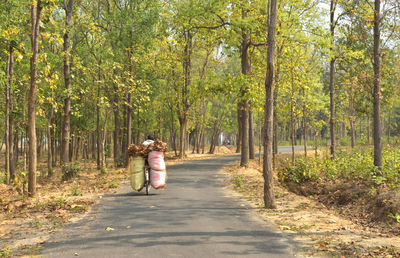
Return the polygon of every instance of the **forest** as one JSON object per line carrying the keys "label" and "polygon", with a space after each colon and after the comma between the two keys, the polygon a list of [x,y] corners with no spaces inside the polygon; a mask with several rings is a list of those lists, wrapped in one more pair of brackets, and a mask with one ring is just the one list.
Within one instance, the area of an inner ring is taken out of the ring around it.
{"label": "forest", "polygon": [[[399,190],[400,154],[398,150],[400,127],[399,1],[359,0],[302,1],[194,0],[171,1],[163,0],[6,0],[0,2],[0,84],[1,88],[0,109],[1,160],[0,181],[4,183],[23,182],[23,189],[31,196],[36,196],[36,178],[52,177],[56,169],[61,169],[61,179],[73,178],[77,165],[84,160],[97,162],[97,169],[105,173],[108,158],[114,167],[126,167],[128,160],[126,152],[128,145],[142,142],[148,133],[154,134],[167,143],[176,157],[184,158],[187,153],[214,153],[216,147],[224,141],[234,146],[241,157],[241,166],[247,166],[258,152],[264,152],[265,186],[268,192],[277,145],[293,146],[286,178],[299,182],[324,175],[362,178],[376,187],[384,183],[391,189]],[[304,146],[304,158],[295,158],[295,145]],[[46,169],[37,170],[37,162],[46,162]],[[274,201],[265,198],[266,206],[275,207]]]}

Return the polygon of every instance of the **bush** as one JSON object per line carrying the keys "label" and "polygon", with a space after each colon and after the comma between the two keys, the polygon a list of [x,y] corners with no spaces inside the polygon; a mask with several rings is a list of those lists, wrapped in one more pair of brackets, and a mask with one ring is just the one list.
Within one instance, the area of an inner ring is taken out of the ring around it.
{"label": "bush", "polygon": [[317,159],[309,160],[308,160],[304,158],[297,158],[296,161],[295,165],[290,165],[286,168],[280,173],[279,174],[279,178],[281,182],[285,182],[289,181],[294,182],[298,184],[308,181],[312,180],[316,180],[321,177],[320,176],[318,170],[318,164],[316,163]]}
{"label": "bush", "polygon": [[125,164],[126,160],[124,156],[122,155],[120,156],[119,157],[115,159],[115,166],[118,168],[125,167]]}
{"label": "bush", "polygon": [[75,163],[71,163],[63,167],[63,171],[62,180],[65,181],[69,180],[77,176],[80,171],[81,173],[81,169],[79,166],[80,163],[77,160]]}
{"label": "bush", "polygon": [[395,189],[400,191],[400,150],[396,148],[385,148],[383,152],[383,165],[381,171],[373,165],[373,154],[371,149],[360,151],[361,150],[346,151],[342,150],[337,152],[337,157],[333,160],[329,158],[311,158],[307,159],[301,158],[297,159],[294,166],[287,164],[284,169],[279,172],[279,177],[282,182],[291,181],[299,184],[306,181],[323,179],[321,180],[331,180],[339,178],[346,179],[361,180],[374,186],[385,183],[393,190]]}

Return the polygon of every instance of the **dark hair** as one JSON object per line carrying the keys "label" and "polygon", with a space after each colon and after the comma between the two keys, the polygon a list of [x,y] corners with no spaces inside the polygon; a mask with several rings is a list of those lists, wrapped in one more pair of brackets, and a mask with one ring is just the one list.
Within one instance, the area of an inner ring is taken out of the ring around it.
{"label": "dark hair", "polygon": [[150,134],[147,136],[147,140],[155,140],[155,136]]}

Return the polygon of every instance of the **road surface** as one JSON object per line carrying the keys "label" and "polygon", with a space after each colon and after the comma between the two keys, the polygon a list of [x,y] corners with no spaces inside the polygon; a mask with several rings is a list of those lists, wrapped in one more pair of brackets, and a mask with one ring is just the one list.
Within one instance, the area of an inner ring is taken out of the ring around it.
{"label": "road surface", "polygon": [[289,239],[263,221],[249,205],[231,195],[230,190],[224,189],[221,183],[223,176],[217,172],[228,163],[238,159],[238,156],[225,156],[206,160],[193,161],[167,167],[168,175],[167,190],[156,190],[152,189],[149,196],[144,195],[143,191],[138,193],[131,190],[130,185],[125,185],[115,194],[106,195],[84,218],[77,222],[68,225],[63,229],[53,235],[49,241],[43,244],[41,256],[46,257],[70,257],[74,256],[87,257],[208,257],[294,257],[294,247]]}

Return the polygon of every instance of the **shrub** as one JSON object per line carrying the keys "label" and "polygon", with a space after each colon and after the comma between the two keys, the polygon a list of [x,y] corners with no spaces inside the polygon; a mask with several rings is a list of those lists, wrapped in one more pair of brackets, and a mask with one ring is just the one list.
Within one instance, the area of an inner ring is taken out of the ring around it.
{"label": "shrub", "polygon": [[383,152],[383,164],[381,170],[374,166],[373,161],[373,153],[370,149],[346,151],[342,150],[338,151],[336,159],[324,158],[312,158],[306,159],[302,158],[298,158],[294,166],[287,164],[284,169],[279,172],[279,177],[282,182],[289,181],[300,183],[311,180],[326,179],[330,180],[339,178],[346,179],[362,180],[374,186],[386,183],[391,189],[400,191],[400,150],[396,148],[385,148]]}
{"label": "shrub", "polygon": [[77,160],[75,163],[71,163],[63,167],[63,171],[62,180],[65,181],[69,180],[77,176],[80,171],[81,173],[81,169],[79,166],[80,163]]}
{"label": "shrub", "polygon": [[299,184],[303,182],[313,180],[317,180],[320,176],[318,172],[318,166],[317,161],[316,159],[308,160],[303,158],[299,158],[298,160],[297,158],[295,165],[290,165],[285,168],[280,174],[279,172],[279,178],[281,182],[291,181],[296,183]]}

